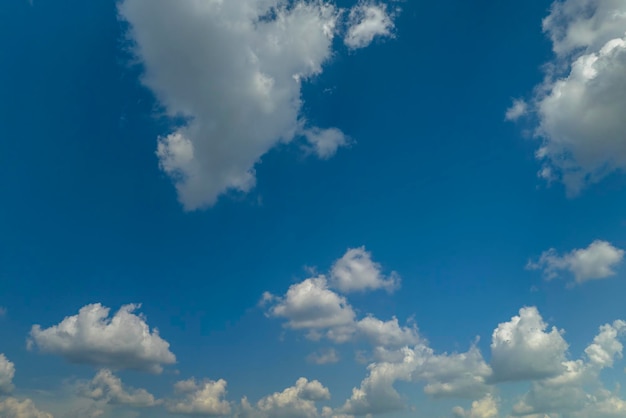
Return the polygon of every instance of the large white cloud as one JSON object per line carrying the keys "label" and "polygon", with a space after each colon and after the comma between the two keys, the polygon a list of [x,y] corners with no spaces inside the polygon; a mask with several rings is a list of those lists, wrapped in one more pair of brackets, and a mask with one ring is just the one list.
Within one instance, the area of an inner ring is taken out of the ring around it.
{"label": "large white cloud", "polygon": [[[338,128],[322,129],[307,124],[302,112],[301,88],[303,80],[321,73],[325,64],[333,54],[333,40],[339,28],[338,21],[344,13],[329,2],[313,0],[232,0],[228,1],[160,0],[123,0],[119,5],[120,17],[131,24],[130,35],[135,43],[135,52],[145,66],[144,84],[152,90],[169,115],[187,117],[187,122],[172,133],[159,139],[157,153],[161,167],[176,183],[179,199],[188,211],[213,205],[219,196],[228,190],[249,191],[255,184],[255,166],[263,155],[279,143],[286,143],[298,136],[305,137],[320,157],[327,158],[348,141]],[[359,28],[366,22],[374,21],[375,26],[354,30],[352,21],[347,22],[347,31],[356,30],[361,45],[372,36],[384,36],[392,18],[379,14],[373,17],[370,11],[365,20],[359,19],[354,24]],[[375,6],[383,13],[383,6]]]}
{"label": "large white cloud", "polygon": [[0,354],[0,395],[4,393],[9,393],[13,390],[14,386],[12,382],[15,374],[15,367],[13,363],[7,359],[4,354]]}
{"label": "large white cloud", "polygon": [[491,347],[491,365],[493,369],[493,381],[533,380],[558,375],[563,371],[563,364],[568,345],[562,336],[562,332],[554,327],[550,330],[535,307],[521,308],[518,316],[514,316],[510,321],[499,324],[493,333]]}
{"label": "large white cloud", "polygon": [[54,418],[52,414],[38,410],[32,400],[28,399],[21,400],[11,397],[5,399],[0,401],[0,417],[5,418]]}
{"label": "large white cloud", "polygon": [[231,403],[224,399],[227,392],[226,388],[227,383],[223,378],[216,381],[206,380],[199,382],[192,378],[187,380],[177,382],[175,385],[175,390],[179,395],[184,395],[184,399],[175,400],[168,403],[167,408],[171,413],[201,416],[224,416],[231,413]]}
{"label": "large white cloud", "polygon": [[125,388],[120,378],[116,376],[108,369],[102,369],[94,377],[81,391],[82,395],[97,401],[102,401],[112,404],[126,405],[136,407],[150,407],[161,403],[156,400],[152,394],[143,389]]}
{"label": "large white cloud", "polygon": [[576,283],[582,283],[591,280],[605,279],[615,275],[615,268],[621,264],[624,258],[625,251],[620,249],[605,241],[597,240],[591,243],[587,248],[575,249],[563,255],[559,255],[555,249],[550,249],[544,252],[537,262],[529,262],[528,269],[541,269],[547,279],[552,279],[558,277],[559,272],[566,271],[570,273],[574,276]]}
{"label": "large white cloud", "polygon": [[176,363],[175,355],[169,349],[169,343],[161,338],[157,329],[150,330],[145,318],[134,313],[141,305],[125,305],[109,319],[110,309],[99,304],[92,304],[81,308],[77,315],[67,317],[58,324],[45,329],[38,325],[33,326],[30,333],[29,347],[37,347],[40,351],[60,355],[71,362],[88,364],[116,369],[131,369],[161,373],[164,365]]}
{"label": "large white cloud", "polygon": [[[529,392],[523,396],[521,400],[514,405],[513,414],[517,416],[526,416],[536,414],[568,414],[573,417],[594,417],[619,416],[621,405],[626,405],[619,397],[614,394],[607,395],[607,391],[603,388],[599,377],[602,370],[613,365],[615,360],[622,357],[623,346],[618,338],[624,335],[626,330],[626,322],[619,320],[611,324],[603,325],[591,344],[585,350],[586,359],[568,360],[563,361],[563,371],[558,375],[534,381]],[[591,394],[587,389],[592,389]]]}
{"label": "large white cloud", "polygon": [[397,289],[400,284],[400,280],[399,276],[396,272],[392,272],[389,277],[385,277],[382,273],[380,264],[373,261],[370,253],[363,247],[350,249],[339,259],[333,264],[330,274],[330,281],[332,285],[340,291],[345,293],[372,290],[383,289],[390,293]]}
{"label": "large white cloud", "polygon": [[566,0],[554,2],[550,14],[543,22],[543,28],[552,41],[555,58],[549,65],[544,83],[537,90],[528,107],[522,106],[518,100],[507,113],[511,120],[520,117],[525,111],[535,114],[538,119],[536,134],[542,138],[543,144],[537,152],[537,158],[545,163],[540,175],[549,179],[560,179],[565,185],[569,194],[574,195],[587,185],[598,181],[613,171],[626,169],[626,84],[626,3],[620,0]]}

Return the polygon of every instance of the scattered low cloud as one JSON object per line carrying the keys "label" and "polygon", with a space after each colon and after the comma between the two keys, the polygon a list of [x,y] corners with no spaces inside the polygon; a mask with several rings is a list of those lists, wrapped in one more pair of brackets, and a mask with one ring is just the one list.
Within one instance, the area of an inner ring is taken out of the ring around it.
{"label": "scattered low cloud", "polygon": [[317,380],[310,381],[305,378],[299,378],[294,386],[285,389],[281,392],[277,392],[260,399],[253,407],[246,398],[242,398],[239,417],[244,418],[314,418],[319,416],[319,411],[315,403],[321,401],[330,399],[330,391]]}
{"label": "scattered low cloud", "polygon": [[12,397],[8,397],[0,401],[0,416],[10,418],[54,418],[52,414],[39,410],[35,405],[31,399],[22,399],[22,400]]}
{"label": "scattered low cloud", "polygon": [[124,305],[109,319],[110,309],[99,304],[92,304],[81,308],[77,315],[67,317],[58,324],[44,329],[39,325],[34,325],[31,330],[28,345],[31,349],[36,347],[41,352],[60,355],[71,362],[115,369],[132,369],[161,374],[164,365],[176,363],[175,355],[169,350],[169,343],[160,337],[157,329],[150,330],[145,317],[134,313],[141,305]]}
{"label": "scattered low cloud", "polygon": [[505,115],[505,119],[511,121],[515,121],[519,119],[523,116],[528,112],[528,104],[524,100],[520,99],[515,99],[511,107],[507,110]]}
{"label": "scattered low cloud", "polygon": [[589,185],[597,182],[612,172],[623,171],[626,167],[626,117],[626,58],[626,3],[619,1],[564,0],[553,2],[549,16],[543,20],[543,29],[552,42],[554,58],[546,67],[545,81],[535,88],[535,92],[525,109],[522,101],[516,101],[507,113],[508,119],[515,120],[526,113],[538,119],[534,134],[543,141],[536,153],[537,159],[544,164],[539,175],[550,180],[558,179],[565,185],[568,195],[575,196]]}
{"label": "scattered low cloud", "polygon": [[615,270],[623,261],[625,252],[606,241],[596,240],[590,244],[587,248],[575,249],[560,256],[554,248],[545,251],[537,261],[528,263],[527,268],[534,270],[542,270],[545,277],[549,280],[559,277],[559,273],[564,271],[572,274],[576,283],[581,284],[588,281],[593,280],[605,279],[615,275]]}
{"label": "scattered low cloud", "polygon": [[491,394],[487,394],[484,398],[472,402],[471,409],[467,410],[467,411],[460,407],[454,407],[453,412],[454,416],[458,418],[499,418],[499,412],[497,400]]}
{"label": "scattered low cloud", "polygon": [[81,395],[97,401],[102,401],[114,405],[124,405],[136,407],[150,407],[161,403],[155,399],[153,395],[148,392],[144,389],[137,389],[124,387],[120,378],[116,376],[108,369],[101,369],[89,383],[82,388]]}
{"label": "scattered low cloud", "polygon": [[185,396],[182,399],[170,401],[167,405],[167,409],[172,413],[189,415],[206,416],[225,416],[231,413],[231,403],[224,399],[227,393],[226,387],[227,383],[223,378],[216,381],[206,380],[199,382],[192,378],[188,380],[180,381],[175,384],[175,390],[177,394]]}
{"label": "scattered low cloud", "polygon": [[10,393],[14,390],[14,386],[12,382],[15,374],[15,367],[13,363],[7,359],[5,355],[0,353],[0,395]]}
{"label": "scattered low cloud", "polygon": [[393,21],[393,15],[388,12],[386,3],[376,3],[372,1],[362,0],[350,10],[348,22],[348,29],[343,42],[351,49],[357,49],[369,46],[375,38],[386,38],[393,37],[393,31],[395,27]]}
{"label": "scattered low cloud", "polygon": [[400,285],[400,277],[396,272],[392,272],[387,278],[382,273],[382,269],[380,264],[373,261],[370,253],[363,247],[349,249],[340,259],[338,259],[332,267],[330,274],[330,281],[333,287],[344,293],[370,291],[372,290],[383,289],[390,293],[398,289]]}
{"label": "scattered low cloud", "polygon": [[308,362],[320,365],[336,363],[339,361],[339,355],[334,348],[329,348],[317,352],[311,353],[307,358]]}

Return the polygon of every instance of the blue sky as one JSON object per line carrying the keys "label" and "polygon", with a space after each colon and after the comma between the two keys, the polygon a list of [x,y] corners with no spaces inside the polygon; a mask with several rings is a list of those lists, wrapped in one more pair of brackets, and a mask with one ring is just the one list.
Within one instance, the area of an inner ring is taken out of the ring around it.
{"label": "blue sky", "polygon": [[0,418],[221,416],[232,417],[343,417],[354,416],[490,418],[526,416],[533,418],[625,417],[623,339],[626,332],[624,257],[626,162],[626,3],[622,0],[428,2],[424,1],[151,0],[34,2],[11,0],[0,3],[0,168]]}

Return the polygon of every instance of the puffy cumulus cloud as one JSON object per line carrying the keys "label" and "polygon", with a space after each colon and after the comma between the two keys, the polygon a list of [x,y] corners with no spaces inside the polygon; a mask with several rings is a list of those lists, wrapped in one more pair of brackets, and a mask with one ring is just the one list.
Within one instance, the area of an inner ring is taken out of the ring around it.
{"label": "puffy cumulus cloud", "polygon": [[346,299],[328,288],[327,280],[323,275],[313,278],[309,278],[299,283],[290,286],[284,297],[277,297],[267,294],[263,299],[273,304],[268,311],[271,316],[287,319],[286,326],[293,329],[321,329],[353,325],[356,313]]}
{"label": "puffy cumulus cloud", "polygon": [[334,348],[327,349],[312,353],[306,358],[308,362],[320,365],[326,364],[337,363],[339,360],[339,356],[337,352]]}
{"label": "puffy cumulus cloud", "polygon": [[[603,388],[599,378],[601,370],[608,367],[612,367],[616,358],[621,358],[623,347],[617,338],[623,335],[626,323],[619,320],[611,324],[607,324],[602,326],[593,341],[585,350],[586,359],[568,360],[563,362],[563,371],[559,375],[534,381],[529,392],[524,395],[520,401],[513,406],[513,416],[528,416],[540,414],[565,414],[572,417],[598,417],[619,416],[619,407],[625,403],[615,394],[610,394]],[[597,388],[594,393],[587,392],[587,388]]]}
{"label": "puffy cumulus cloud", "polygon": [[493,381],[533,380],[558,375],[563,371],[563,364],[568,345],[562,336],[562,332],[554,327],[547,332],[547,325],[535,307],[521,308],[518,316],[514,316],[510,321],[499,324],[492,334],[491,353],[491,365],[493,369]]}
{"label": "puffy cumulus cloud", "polygon": [[395,317],[387,321],[380,320],[369,314],[358,320],[354,310],[345,297],[333,289],[343,292],[363,291],[383,288],[391,292],[399,286],[399,276],[394,272],[388,278],[382,275],[380,265],[372,261],[371,254],[363,247],[350,249],[334,263],[328,276],[320,275],[306,279],[289,287],[285,295],[281,297],[265,292],[260,305],[268,307],[268,316],[287,319],[285,326],[292,329],[307,330],[309,339],[318,340],[323,337],[338,343],[362,339],[375,346],[394,347],[416,344],[419,340],[416,324],[401,326]]}
{"label": "puffy cumulus cloud", "polygon": [[498,404],[491,394],[488,394],[481,399],[472,402],[471,409],[467,411],[460,407],[456,407],[452,410],[454,415],[459,418],[498,418],[499,416]]}
{"label": "puffy cumulus cloud", "polygon": [[412,348],[406,347],[396,350],[380,350],[376,353],[380,360],[368,366],[368,375],[361,383],[359,387],[353,389],[351,397],[334,413],[356,415],[379,414],[405,409],[406,401],[397,391],[394,386],[397,381],[416,382],[426,382],[424,392],[433,397],[461,397],[474,398],[485,395],[490,389],[485,380],[491,375],[491,369],[485,362],[479,350],[474,346],[466,353],[436,354],[433,349],[423,344],[419,344]]}
{"label": "puffy cumulus cloud", "polygon": [[21,400],[11,397],[5,399],[0,401],[0,416],[4,418],[54,418],[52,414],[38,410],[32,400],[28,399]]}
{"label": "puffy cumulus cloud", "polygon": [[622,263],[624,256],[624,250],[615,247],[607,241],[597,240],[591,243],[587,248],[575,249],[563,255],[559,255],[555,249],[549,249],[542,254],[538,261],[528,263],[528,269],[542,270],[547,279],[552,279],[558,277],[559,272],[566,271],[573,275],[576,283],[583,283],[590,280],[604,279],[615,275],[615,268]]}
{"label": "puffy cumulus cloud", "polygon": [[402,358],[396,362],[383,362],[373,363],[368,366],[368,375],[358,388],[353,388],[351,397],[335,412],[339,414],[357,415],[380,414],[404,409],[406,402],[394,387],[394,383],[399,380],[404,381],[411,381],[413,373],[423,359],[412,349],[407,347],[400,350]]}
{"label": "puffy cumulus cloud", "polygon": [[12,382],[15,374],[15,367],[13,363],[7,359],[7,358],[4,354],[0,354],[0,394],[12,392],[14,386]]}
{"label": "puffy cumulus cloud", "polygon": [[171,401],[167,404],[167,408],[170,412],[180,414],[203,416],[223,416],[231,414],[231,406],[229,401],[223,399],[227,392],[226,388],[227,384],[226,380],[221,379],[217,381],[207,380],[199,382],[192,378],[188,380],[180,381],[175,384],[175,391],[179,394],[184,395],[184,399]]}
{"label": "puffy cumulus cloud", "polygon": [[[188,121],[170,134],[158,140],[157,153],[161,169],[175,181],[179,200],[188,211],[213,205],[220,195],[230,190],[246,192],[256,185],[255,167],[263,155],[278,144],[290,142],[297,136],[305,137],[319,157],[328,158],[349,141],[338,128],[324,129],[308,126],[302,114],[301,88],[303,81],[319,74],[333,53],[333,39],[338,34],[339,21],[345,13],[329,2],[314,0],[249,0],[215,1],[123,0],[119,5],[119,17],[129,23],[135,53],[144,65],[143,83],[152,90],[169,115],[183,117]],[[392,24],[383,7],[371,5],[364,9],[368,13],[356,22],[349,21],[350,39],[357,39],[364,46],[365,40],[375,36],[384,36]]]}
{"label": "puffy cumulus cloud", "polygon": [[242,411],[237,415],[243,418],[311,418],[319,416],[319,412],[315,403],[321,401],[330,399],[330,391],[317,380],[310,381],[305,378],[299,378],[295,385],[284,390],[267,396],[258,401],[254,408],[245,397],[242,401],[240,409]]}
{"label": "puffy cumulus cloud", "polygon": [[393,21],[393,14],[388,13],[386,4],[362,0],[350,10],[348,24],[348,30],[344,38],[345,45],[352,49],[357,49],[369,46],[376,37],[393,37],[394,24]]}
{"label": "puffy cumulus cloud", "polygon": [[606,324],[601,327],[598,335],[594,338],[593,343],[588,346],[585,350],[591,364],[601,368],[608,367],[612,367],[616,357],[622,358],[623,345],[617,338],[626,334],[626,321],[618,320],[611,324]]}
{"label": "puffy cumulus cloud", "polygon": [[392,272],[389,277],[385,277],[382,273],[380,264],[373,261],[370,253],[363,247],[349,249],[332,267],[330,274],[330,281],[333,286],[344,293],[381,289],[384,289],[390,293],[399,288],[400,282],[400,278],[396,272]]}
{"label": "puffy cumulus cloud", "polygon": [[395,317],[388,321],[383,321],[370,315],[356,322],[357,335],[361,336],[368,341],[374,346],[385,347],[400,347],[410,345],[414,345],[418,343],[420,339],[416,324],[411,324],[411,326],[400,326],[397,318]]}
{"label": "puffy cumulus cloud", "polygon": [[[542,138],[542,144],[535,155],[544,165],[539,175],[548,179],[560,179],[565,185],[569,195],[576,195],[587,185],[597,182],[611,172],[626,169],[626,120],[623,116],[626,112],[626,3],[620,0],[565,0],[553,2],[550,15],[543,20],[543,28],[552,41],[555,58],[547,67],[546,80],[535,89],[535,94],[529,104],[528,113],[536,115],[538,122],[535,135]],[[511,116],[517,115],[515,104],[511,110]]]}
{"label": "puffy cumulus cloud", "polygon": [[30,331],[29,348],[37,347],[40,351],[60,355],[71,362],[88,364],[116,369],[132,369],[157,373],[162,373],[163,365],[175,363],[176,359],[169,349],[169,343],[160,337],[157,329],[150,330],[145,317],[134,313],[141,305],[125,305],[109,319],[110,309],[99,304],[92,304],[81,308],[77,315],[67,317],[57,325],[44,329],[39,325],[34,325]]}
{"label": "puffy cumulus cloud", "polygon": [[473,344],[466,353],[445,353],[437,355],[429,348],[423,350],[422,354],[425,359],[421,367],[417,369],[413,376],[414,380],[424,380],[428,383],[424,386],[424,393],[436,398],[448,397],[477,398],[486,395],[491,389],[487,382],[492,376],[492,369],[485,361],[480,350]]}
{"label": "puffy cumulus cloud", "polygon": [[155,400],[154,396],[144,389],[124,388],[121,379],[113,374],[109,369],[102,369],[96,375],[80,392],[84,396],[97,401],[104,401],[107,403],[132,406],[135,407],[148,407],[155,406],[161,402]]}

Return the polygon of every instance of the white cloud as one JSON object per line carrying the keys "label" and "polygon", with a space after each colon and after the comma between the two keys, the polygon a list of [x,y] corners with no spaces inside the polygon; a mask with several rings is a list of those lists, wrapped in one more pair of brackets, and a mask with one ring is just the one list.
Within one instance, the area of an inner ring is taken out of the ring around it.
{"label": "white cloud", "polygon": [[380,264],[373,261],[370,253],[363,247],[349,249],[332,267],[330,274],[330,281],[332,286],[345,293],[380,289],[384,289],[390,293],[399,288],[400,283],[400,279],[397,273],[392,272],[389,277],[385,277],[382,273]]}
{"label": "white cloud", "polygon": [[251,406],[246,397],[242,400],[240,416],[247,418],[313,418],[319,416],[319,412],[315,403],[321,401],[330,399],[330,391],[317,380],[310,381],[305,378],[299,378],[294,386],[285,389],[281,392],[277,392],[267,396],[258,401],[255,407]]}
{"label": "white cloud", "polygon": [[494,374],[493,381],[533,380],[558,375],[563,371],[563,363],[568,345],[562,337],[562,332],[554,327],[547,332],[547,325],[534,306],[520,309],[518,316],[514,316],[510,321],[499,324],[493,333],[491,347],[491,364]]}
{"label": "white cloud", "polygon": [[[619,320],[611,324],[603,325],[591,344],[585,350],[587,360],[569,360],[563,361],[563,372],[558,375],[532,382],[531,390],[513,407],[513,414],[517,416],[525,416],[535,414],[567,414],[572,417],[594,417],[619,416],[619,406],[624,402],[614,395],[608,396],[599,379],[599,375],[602,369],[612,367],[616,358],[622,358],[623,345],[616,339],[626,331],[626,322]],[[586,388],[598,388],[595,394],[586,392]],[[615,415],[611,415],[610,408],[617,406]]]}
{"label": "white cloud", "polygon": [[369,373],[359,387],[353,389],[351,397],[336,412],[340,414],[358,415],[381,414],[406,409],[406,400],[397,391],[394,386],[397,381],[416,382],[426,381],[424,392],[433,397],[466,397],[473,398],[486,395],[489,389],[486,380],[491,374],[491,370],[476,347],[472,346],[467,353],[435,354],[433,350],[424,344],[419,344],[412,348],[406,347],[396,350],[380,350],[377,354],[381,360],[368,366]]}
{"label": "white cloud", "polygon": [[302,133],[310,144],[314,153],[321,159],[327,159],[335,155],[339,147],[347,146],[350,142],[343,132],[336,128],[321,129],[319,128],[311,128],[303,131]]}
{"label": "white cloud", "polygon": [[370,315],[357,322],[356,327],[358,335],[364,338],[374,346],[389,347],[399,347],[417,344],[420,340],[417,328],[415,324],[409,327],[405,326],[401,327],[396,317],[388,321],[383,321]]}
{"label": "white cloud", "polygon": [[5,315],[6,317],[7,309],[5,307],[0,306],[0,318],[4,317]]}
{"label": "white cloud", "polygon": [[552,41],[555,58],[547,67],[546,80],[537,88],[529,109],[538,117],[537,136],[542,137],[543,143],[537,153],[537,158],[545,164],[540,175],[551,178],[559,178],[565,185],[569,195],[577,195],[585,186],[596,182],[612,172],[626,169],[626,117],[626,59],[626,3],[620,0],[566,0],[554,2],[550,14],[543,22],[543,28]]}
{"label": "white cloud", "polygon": [[413,373],[422,360],[416,355],[415,351],[409,348],[404,348],[400,351],[403,358],[397,362],[385,362],[373,363],[368,366],[369,373],[358,388],[353,389],[351,397],[336,412],[340,414],[357,415],[380,414],[404,409],[406,402],[394,387],[394,383],[399,380],[406,381],[411,381]]}
{"label": "white cloud", "polygon": [[511,121],[516,121],[527,113],[528,109],[528,104],[523,100],[519,99],[515,99],[511,107],[507,110],[505,115],[505,119]]}
{"label": "white cloud", "polygon": [[603,325],[600,329],[600,333],[594,338],[593,343],[588,346],[584,351],[589,359],[590,363],[600,368],[612,367],[616,357],[622,358],[623,345],[617,338],[626,334],[626,321],[618,320],[611,324]]}
{"label": "white cloud", "polygon": [[308,362],[320,365],[326,364],[337,363],[339,360],[339,356],[337,352],[334,348],[330,348],[318,352],[312,353],[306,358]]}
{"label": "white cloud", "polygon": [[343,41],[350,49],[357,49],[369,46],[376,37],[394,37],[392,32],[394,29],[393,16],[387,12],[387,5],[383,3],[375,3],[371,1],[362,0],[350,10],[348,25],[348,30]]}
{"label": "white cloud", "polygon": [[185,395],[184,399],[170,402],[167,406],[168,410],[173,413],[203,416],[222,416],[230,414],[231,410],[231,406],[229,402],[223,399],[227,393],[226,389],[227,383],[225,380],[221,379],[217,381],[207,380],[198,383],[194,378],[188,380],[180,381],[175,384],[175,389],[178,394]]}
{"label": "white cloud", "polygon": [[4,393],[11,393],[14,387],[12,383],[15,373],[15,367],[13,363],[7,359],[5,355],[0,353],[0,395]]}
{"label": "white cloud", "polygon": [[469,411],[465,411],[462,407],[456,407],[452,410],[454,415],[459,418],[498,418],[499,416],[498,404],[491,394],[487,394],[486,396],[473,402]]}
{"label": "white cloud", "polygon": [[111,318],[109,318],[110,309],[99,304],[93,304],[82,307],[77,315],[67,317],[57,325],[43,330],[40,325],[33,325],[30,334],[29,347],[37,346],[40,351],[61,355],[71,362],[89,364],[116,369],[133,369],[158,373],[162,372],[162,365],[175,363],[176,359],[169,349],[169,343],[160,337],[157,329],[150,330],[145,317],[133,313],[141,305],[125,305]]}
{"label": "white cloud", "polygon": [[108,369],[102,369],[96,375],[81,391],[82,395],[97,401],[105,401],[105,403],[133,406],[134,407],[149,407],[157,405],[159,402],[155,400],[154,396],[144,389],[124,388],[120,378],[116,376]]}
{"label": "white cloud", "polygon": [[544,270],[542,271],[547,279],[552,279],[558,276],[559,271],[567,271],[574,275],[576,283],[582,283],[591,280],[604,279],[615,275],[615,268],[619,266],[622,262],[625,254],[624,250],[615,247],[606,241],[596,240],[590,244],[587,248],[579,249],[575,249],[563,255],[559,255],[555,249],[550,249],[544,252],[537,262],[530,262],[527,268]]}
{"label": "white cloud", "polygon": [[327,280],[323,275],[313,278],[309,278],[297,284],[290,286],[284,298],[275,298],[275,304],[271,306],[269,312],[270,316],[286,318],[288,327],[294,329],[320,329],[353,325],[355,313],[345,297],[339,295],[328,288]]}
{"label": "white cloud", "polygon": [[299,135],[306,136],[318,155],[326,159],[347,142],[344,135],[337,129],[326,130],[307,126],[302,113],[301,85],[303,81],[320,73],[333,53],[333,39],[336,35],[341,10],[328,2],[303,0],[292,2],[285,0],[178,1],[162,0],[124,0],[119,5],[120,16],[131,25],[130,35],[136,44],[135,51],[145,66],[143,83],[153,91],[169,116],[185,116],[188,122],[167,136],[159,139],[157,153],[161,167],[175,182],[179,199],[188,211],[213,205],[220,195],[230,190],[246,192],[256,185],[255,168],[263,155],[278,144],[289,142]]}
{"label": "white cloud", "polygon": [[12,397],[8,397],[0,402],[0,417],[5,418],[55,418],[49,413],[38,410],[31,399],[18,400]]}
{"label": "white cloud", "polygon": [[414,380],[425,380],[427,383],[424,388],[425,393],[435,398],[450,397],[475,398],[483,396],[490,391],[487,381],[492,377],[492,369],[485,361],[480,351],[476,345],[472,345],[468,351],[464,353],[441,354],[437,355],[430,349],[422,350],[425,360],[414,374]]}

